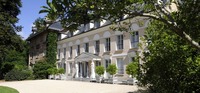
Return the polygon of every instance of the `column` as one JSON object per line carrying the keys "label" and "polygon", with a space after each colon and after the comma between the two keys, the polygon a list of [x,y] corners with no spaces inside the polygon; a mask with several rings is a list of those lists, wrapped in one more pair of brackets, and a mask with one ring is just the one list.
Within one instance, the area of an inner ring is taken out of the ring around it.
{"label": "column", "polygon": [[83,73],[83,63],[80,63],[80,78],[84,78],[82,77]]}
{"label": "column", "polygon": [[91,80],[95,80],[96,79],[95,76],[95,65],[93,60],[92,59],[91,66],[91,78],[90,76]]}
{"label": "column", "polygon": [[89,78],[89,67],[87,66],[89,66],[87,61],[86,63],[86,78]]}
{"label": "column", "polygon": [[76,73],[75,78],[79,78],[79,71],[78,62],[75,63]]}

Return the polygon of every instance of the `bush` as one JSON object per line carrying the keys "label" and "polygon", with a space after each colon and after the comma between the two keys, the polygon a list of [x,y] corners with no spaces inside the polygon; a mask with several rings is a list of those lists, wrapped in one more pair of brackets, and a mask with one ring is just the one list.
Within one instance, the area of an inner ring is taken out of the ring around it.
{"label": "bush", "polygon": [[28,79],[31,75],[31,71],[29,70],[23,70],[21,71],[19,70],[14,69],[12,70],[5,75],[5,80],[8,81],[19,81]]}
{"label": "bush", "polygon": [[111,66],[110,64],[106,70],[110,75],[112,75],[116,74],[117,70],[117,68],[115,64],[111,64]]}
{"label": "bush", "polygon": [[97,66],[95,70],[96,73],[100,76],[104,74],[104,67],[102,66]]}
{"label": "bush", "polygon": [[53,67],[51,66],[53,65],[51,65],[46,62],[37,62],[34,66],[33,70],[33,74],[35,77],[35,79],[47,79],[49,74],[48,69]]}
{"label": "bush", "polygon": [[138,63],[136,62],[133,62],[129,63],[126,67],[126,72],[127,74],[132,76],[132,78],[137,76],[138,72]]}
{"label": "bush", "polygon": [[65,69],[63,68],[59,68],[58,70],[58,74],[62,74],[65,73]]}

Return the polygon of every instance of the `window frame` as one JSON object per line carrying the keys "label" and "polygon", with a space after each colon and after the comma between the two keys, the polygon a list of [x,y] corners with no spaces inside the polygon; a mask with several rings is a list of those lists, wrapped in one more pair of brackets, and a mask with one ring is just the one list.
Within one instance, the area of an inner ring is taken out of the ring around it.
{"label": "window frame", "polygon": [[125,49],[124,48],[124,40],[123,42],[124,38],[123,33],[122,35],[118,35],[117,38],[117,50]]}

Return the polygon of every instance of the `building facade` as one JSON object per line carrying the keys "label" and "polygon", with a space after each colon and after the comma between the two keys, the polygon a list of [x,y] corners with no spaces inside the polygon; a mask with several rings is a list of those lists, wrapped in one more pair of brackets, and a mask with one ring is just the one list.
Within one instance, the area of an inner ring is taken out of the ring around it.
{"label": "building facade", "polygon": [[46,51],[46,47],[47,41],[46,39],[49,32],[52,31],[56,33],[57,33],[62,30],[61,24],[59,23],[55,23],[51,25],[48,30],[46,30],[38,32],[37,31],[36,29],[32,29],[32,34],[25,40],[28,41],[29,45],[29,56],[28,60],[29,58],[28,66],[31,67],[37,62],[45,58]]}
{"label": "building facade", "polygon": [[[78,30],[73,33],[69,33],[69,32],[64,35],[64,39],[59,40],[57,44],[58,44],[57,59],[58,68],[65,68],[67,77],[70,78],[86,78],[95,79],[96,78],[95,69],[96,66],[104,66],[104,68],[106,68],[111,64],[115,64],[118,70],[115,76],[129,77],[128,76],[125,70],[127,65],[131,62],[133,61],[136,56],[137,53],[141,53],[142,51],[138,46],[141,41],[141,39],[140,39],[144,34],[144,30],[147,26],[148,22],[149,21],[144,18],[137,18],[137,20],[135,19],[131,19],[131,28],[134,34],[130,34],[130,32],[121,31],[113,31],[109,28],[112,26],[108,21],[91,23],[84,25]],[[105,69],[104,78],[108,78],[109,76],[109,72],[108,74]],[[128,20],[123,20],[126,21]]]}

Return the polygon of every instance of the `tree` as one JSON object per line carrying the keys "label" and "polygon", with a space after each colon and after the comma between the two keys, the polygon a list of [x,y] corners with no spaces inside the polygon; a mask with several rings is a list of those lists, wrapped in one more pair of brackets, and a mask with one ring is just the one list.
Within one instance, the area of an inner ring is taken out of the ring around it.
{"label": "tree", "polygon": [[48,68],[49,69],[54,67],[50,64],[45,61],[47,60],[41,60],[39,61],[35,64],[33,69],[33,73],[36,79],[47,79],[49,74]]}
{"label": "tree", "polygon": [[115,73],[116,75],[117,69],[117,68],[115,64],[112,64],[108,66],[106,70],[111,76],[112,74],[112,78]]}
{"label": "tree", "polygon": [[[21,30],[21,26],[17,26],[15,25],[18,21],[17,15],[18,16],[20,12],[21,2],[20,0],[1,0],[0,3],[0,59],[0,66],[1,68],[4,61],[5,63],[5,57],[9,50],[15,49],[21,51],[23,50],[23,46],[21,37],[15,33]],[[2,71],[0,68],[0,78],[1,80],[3,73],[2,75]]]}
{"label": "tree", "polygon": [[102,66],[97,66],[95,70],[96,73],[100,76],[104,74],[104,67]]}
{"label": "tree", "polygon": [[57,61],[56,58],[57,44],[57,33],[50,31],[47,36],[47,46],[46,55],[46,59],[47,63],[52,64],[50,65],[55,65],[56,61]]}
{"label": "tree", "polygon": [[[34,26],[33,26],[33,29],[35,27],[36,32],[40,32],[46,30],[46,23],[44,18],[40,18],[40,17],[35,20],[35,22],[33,23]],[[33,30],[34,30],[34,29]]]}
{"label": "tree", "polygon": [[146,33],[148,34],[145,36],[146,41],[150,41],[147,47],[148,51],[144,53],[144,58],[141,59],[145,62],[142,66],[141,65],[143,71],[142,72],[139,79],[143,85],[148,85],[148,86],[152,92],[153,93],[192,93],[190,92],[196,93],[200,92],[200,87],[199,89],[200,83],[199,81],[200,77],[200,58],[199,53],[194,47],[187,45],[185,41],[177,35],[173,34],[169,28],[169,26],[158,21],[153,21],[148,27]]}
{"label": "tree", "polygon": [[137,57],[137,59],[130,63],[126,66],[126,72],[127,74],[132,76],[133,79],[133,77],[137,77],[137,76],[139,72],[138,73],[139,69],[139,57]]}
{"label": "tree", "polygon": [[[49,2],[49,0],[47,0],[48,2],[49,8],[44,6],[43,7],[44,10],[46,9],[49,11],[45,11],[39,12],[42,13],[49,13],[46,15],[51,16],[56,16],[57,19],[60,20],[64,27],[70,31],[73,31],[78,28],[81,24],[85,24],[91,22],[91,20],[99,20],[104,19],[109,20],[112,22],[120,22],[119,20],[125,15],[129,15],[129,18],[133,18],[137,16],[141,16],[146,17],[160,21],[167,25],[171,30],[173,32],[182,38],[186,41],[191,45],[197,49],[200,50],[200,44],[199,46],[200,38],[199,40],[200,35],[199,33],[200,27],[199,22],[200,18],[199,14],[200,10],[200,4],[198,0],[163,0],[165,1],[159,0],[77,0],[52,0],[52,2]],[[127,24],[126,22],[125,24],[130,26],[131,23]],[[176,10],[171,10],[171,9],[175,9]],[[54,11],[53,13],[51,12],[50,11]],[[54,13],[55,11],[58,13]]]}

